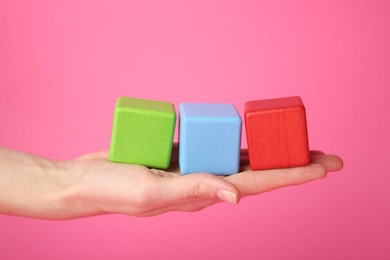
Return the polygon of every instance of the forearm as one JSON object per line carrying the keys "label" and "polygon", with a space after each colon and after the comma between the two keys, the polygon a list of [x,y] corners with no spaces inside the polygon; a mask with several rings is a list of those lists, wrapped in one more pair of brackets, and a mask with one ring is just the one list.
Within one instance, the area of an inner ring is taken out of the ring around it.
{"label": "forearm", "polygon": [[4,148],[0,148],[0,214],[4,214],[47,219],[67,219],[82,216],[98,214],[98,210],[88,205],[78,198],[77,183],[77,176],[69,172],[70,162],[60,162],[10,150]]}

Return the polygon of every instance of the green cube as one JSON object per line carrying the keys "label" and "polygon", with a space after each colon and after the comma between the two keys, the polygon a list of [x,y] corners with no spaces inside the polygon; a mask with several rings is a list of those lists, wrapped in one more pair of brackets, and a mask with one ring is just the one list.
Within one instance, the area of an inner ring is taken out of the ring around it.
{"label": "green cube", "polygon": [[140,99],[136,98],[119,97],[117,101],[114,116],[110,152],[110,161],[125,163],[138,164],[154,168],[166,169],[169,167],[176,121],[176,115],[173,103]]}

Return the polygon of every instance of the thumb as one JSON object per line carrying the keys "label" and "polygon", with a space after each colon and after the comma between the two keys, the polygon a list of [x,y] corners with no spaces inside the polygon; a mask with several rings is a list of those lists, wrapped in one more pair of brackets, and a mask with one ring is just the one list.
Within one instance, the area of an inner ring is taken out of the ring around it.
{"label": "thumb", "polygon": [[172,178],[162,179],[166,182],[162,191],[162,195],[168,204],[174,204],[186,202],[206,200],[221,200],[233,204],[237,204],[240,199],[240,192],[236,186],[220,177],[214,175],[203,173],[194,173],[186,175]]}

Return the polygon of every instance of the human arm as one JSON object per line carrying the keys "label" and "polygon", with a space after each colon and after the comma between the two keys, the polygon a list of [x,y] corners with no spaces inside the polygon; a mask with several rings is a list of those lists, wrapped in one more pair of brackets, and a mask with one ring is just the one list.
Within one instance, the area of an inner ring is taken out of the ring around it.
{"label": "human arm", "polygon": [[242,151],[241,161],[242,173],[221,177],[203,173],[181,175],[179,169],[177,161],[177,146],[174,146],[171,168],[166,171],[153,169],[138,165],[114,163],[108,161],[108,152],[103,152],[88,154],[69,161],[57,161],[11,150],[4,148],[0,148],[0,214],[4,214],[46,219],[69,219],[97,215],[115,213],[137,216],[151,216],[160,214],[170,211],[196,211],[216,203],[224,201],[237,205],[241,197],[258,194],[275,189],[303,183],[326,177],[327,172],[340,170],[343,165],[342,161],[339,157],[332,155],[326,155],[320,152],[312,152],[310,166],[260,171],[250,171],[248,164],[246,150]]}

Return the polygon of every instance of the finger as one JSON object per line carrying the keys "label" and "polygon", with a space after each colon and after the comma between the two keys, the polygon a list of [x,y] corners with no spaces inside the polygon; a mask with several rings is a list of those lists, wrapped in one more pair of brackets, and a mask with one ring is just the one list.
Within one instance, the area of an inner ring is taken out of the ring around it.
{"label": "finger", "polygon": [[163,178],[170,177],[177,177],[178,175],[177,173],[166,171],[159,169],[152,168],[148,170],[150,171],[150,172],[156,176],[161,177],[165,177]]}
{"label": "finger", "polygon": [[[328,171],[337,171],[342,169],[343,167],[343,160],[339,157],[335,155],[325,155],[325,153],[321,151],[317,150],[314,150],[310,151],[311,158],[311,162],[323,164],[327,170]],[[240,159],[240,171],[247,171],[251,170],[250,166],[249,165],[249,157],[247,156],[241,156]]]}
{"label": "finger", "polygon": [[325,153],[323,151],[317,150],[311,150],[310,153],[310,155],[324,155]]}
{"label": "finger", "polygon": [[[240,165],[245,166],[248,164],[249,164],[248,149],[242,149],[240,155]],[[319,150],[312,150],[311,152],[310,150],[310,155],[324,155],[325,153]]]}
{"label": "finger", "polygon": [[174,178],[161,178],[161,180],[158,196],[163,199],[163,203],[165,206],[179,204],[189,202],[206,200],[223,201],[233,204],[238,204],[240,197],[240,191],[231,183],[222,178],[210,174],[200,173],[194,173]]}
{"label": "finger", "polygon": [[335,155],[311,155],[311,162],[320,164],[324,166],[328,172],[337,171],[341,170],[342,169],[344,164],[342,159],[339,157]]}
{"label": "finger", "polygon": [[307,166],[291,168],[257,171],[248,171],[226,177],[225,179],[235,185],[241,191],[241,196],[245,196],[258,194],[280,188],[295,185],[301,184],[326,177],[327,170],[322,164],[314,163]]}
{"label": "finger", "polygon": [[108,160],[109,158],[110,151],[108,150],[104,151],[103,151],[92,153],[86,154],[79,157],[75,160],[81,161],[85,161],[102,160]]}

